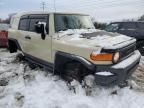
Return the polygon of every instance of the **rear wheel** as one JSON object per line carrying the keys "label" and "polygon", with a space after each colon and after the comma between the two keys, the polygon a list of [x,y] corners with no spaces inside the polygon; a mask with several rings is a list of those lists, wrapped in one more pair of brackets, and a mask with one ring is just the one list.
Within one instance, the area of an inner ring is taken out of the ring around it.
{"label": "rear wheel", "polygon": [[10,52],[11,53],[17,52],[17,46],[15,42],[9,40],[8,43],[8,49]]}

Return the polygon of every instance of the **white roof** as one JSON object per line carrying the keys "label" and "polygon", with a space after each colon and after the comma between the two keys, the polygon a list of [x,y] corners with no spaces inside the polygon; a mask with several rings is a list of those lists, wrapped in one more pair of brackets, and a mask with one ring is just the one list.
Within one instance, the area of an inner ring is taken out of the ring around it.
{"label": "white roof", "polygon": [[18,13],[15,15],[13,16],[19,17],[24,15],[35,14],[52,14],[50,13],[55,14],[70,14],[83,15],[89,15],[87,14],[81,13],[67,12],[56,12],[42,11],[31,11],[29,12],[22,12]]}

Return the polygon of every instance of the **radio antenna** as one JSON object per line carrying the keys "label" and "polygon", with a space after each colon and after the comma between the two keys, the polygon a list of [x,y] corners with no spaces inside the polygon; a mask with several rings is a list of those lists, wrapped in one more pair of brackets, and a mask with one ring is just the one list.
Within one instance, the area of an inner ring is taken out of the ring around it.
{"label": "radio antenna", "polygon": [[43,11],[45,11],[46,5],[44,1],[41,2],[41,7]]}
{"label": "radio antenna", "polygon": [[56,0],[54,0],[54,10],[56,13]]}

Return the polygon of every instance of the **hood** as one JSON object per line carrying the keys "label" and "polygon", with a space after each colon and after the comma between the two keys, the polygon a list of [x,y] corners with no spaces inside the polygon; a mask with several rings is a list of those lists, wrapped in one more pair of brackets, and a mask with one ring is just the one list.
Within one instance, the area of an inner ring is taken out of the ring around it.
{"label": "hood", "polygon": [[61,31],[59,34],[60,40],[64,40],[62,41],[65,42],[69,44],[73,44],[81,46],[85,46],[100,47],[106,49],[118,49],[133,43],[136,41],[134,38],[119,34],[115,33],[112,33],[100,30],[92,29],[86,30],[83,29],[79,30],[73,30]]}

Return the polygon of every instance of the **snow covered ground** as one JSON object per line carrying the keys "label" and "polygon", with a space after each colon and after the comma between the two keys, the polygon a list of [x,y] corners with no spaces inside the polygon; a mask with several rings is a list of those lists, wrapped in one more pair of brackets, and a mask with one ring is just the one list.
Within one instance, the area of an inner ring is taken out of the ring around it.
{"label": "snow covered ground", "polygon": [[73,90],[70,90],[66,83],[57,76],[53,76],[52,74],[46,72],[39,69],[31,70],[27,65],[27,63],[22,62],[18,62],[16,59],[16,54],[10,54],[4,49],[0,49],[0,108],[143,108],[144,104],[144,85],[144,57],[142,57],[140,65],[138,69],[135,73],[130,81],[133,87],[134,88],[128,87],[124,87],[126,88],[121,89],[117,87],[106,88],[95,86],[92,88],[92,92],[90,96],[86,96],[85,91],[85,89],[81,87],[81,85],[77,83],[75,83],[76,92],[75,94]]}

